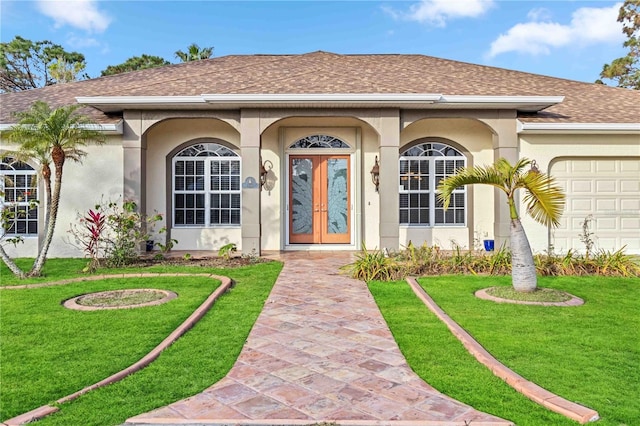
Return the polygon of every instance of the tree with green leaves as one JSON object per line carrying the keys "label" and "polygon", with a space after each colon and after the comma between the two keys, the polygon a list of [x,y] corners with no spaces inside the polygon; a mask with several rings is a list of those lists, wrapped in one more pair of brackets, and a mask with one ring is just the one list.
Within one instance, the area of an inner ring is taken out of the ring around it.
{"label": "tree with green leaves", "polygon": [[175,52],[175,56],[183,62],[195,61],[204,59],[208,59],[212,56],[213,52],[213,47],[200,48],[196,43],[191,43],[193,44],[189,45],[186,52],[179,50]]}
{"label": "tree with green leaves", "polygon": [[[19,146],[14,156],[21,161],[32,159],[40,165],[39,173],[44,182],[46,196],[45,237],[31,269],[27,274],[19,268],[0,244],[0,257],[12,272],[18,277],[39,276],[46,260],[48,250],[54,235],[60,201],[64,165],[68,159],[79,163],[86,154],[81,148],[91,143],[102,144],[105,136],[94,128],[95,124],[92,120],[78,112],[79,105],[64,106],[53,110],[46,102],[36,101],[30,109],[16,114],[17,123],[7,131],[7,139]],[[53,165],[53,183],[51,165]]]}
{"label": "tree with green leaves", "polygon": [[[0,92],[14,92],[47,86],[60,82],[77,80],[85,67],[85,57],[81,53],[64,51],[63,47],[46,40],[34,42],[16,35],[12,41],[0,44]],[[62,61],[70,67],[64,74],[56,73]],[[61,76],[65,77],[60,80]]]}
{"label": "tree with green leaves", "polygon": [[111,65],[101,72],[101,76],[105,76],[118,74],[133,71],[147,69],[171,64],[166,59],[156,56],[143,54],[140,56],[135,56],[128,59],[123,63],[118,65]]}
{"label": "tree with green leaves", "polygon": [[630,50],[626,56],[614,60],[609,64],[605,64],[600,75],[601,78],[614,80],[617,84],[617,86],[631,89],[640,90],[640,0],[626,0],[620,8],[617,21],[622,23],[623,27],[623,32],[628,38],[622,45]]}
{"label": "tree with green leaves", "polygon": [[[563,211],[565,196],[560,187],[556,185],[553,178],[539,171],[533,162],[525,158],[521,159],[512,166],[505,158],[500,158],[495,164],[483,167],[479,166],[457,170],[455,175],[450,176],[443,180],[438,187],[439,192],[439,198],[443,203],[444,209],[448,208],[453,191],[460,186],[475,184],[484,184],[493,186],[503,191],[506,195],[510,213],[510,245],[512,261],[512,285],[516,291],[529,292],[534,291],[537,287],[537,276],[532,251],[527,237],[521,222],[517,207],[516,194],[518,190],[524,189],[526,194],[523,200],[531,217],[536,221],[546,226],[557,226]],[[530,170],[525,168],[531,166]]]}

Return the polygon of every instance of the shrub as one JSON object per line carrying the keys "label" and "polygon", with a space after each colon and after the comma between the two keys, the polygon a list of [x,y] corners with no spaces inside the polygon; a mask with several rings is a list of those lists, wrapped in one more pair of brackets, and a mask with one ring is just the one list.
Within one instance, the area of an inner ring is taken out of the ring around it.
{"label": "shrub", "polygon": [[120,267],[131,263],[139,257],[139,248],[150,238],[154,224],[163,219],[159,213],[148,217],[137,212],[137,204],[131,200],[120,203],[110,201],[105,203],[97,204],[85,217],[78,212],[78,224],[71,224],[69,232],[73,237],[73,245],[82,249],[92,259],[86,270],[93,271],[98,265],[102,258],[108,267]]}

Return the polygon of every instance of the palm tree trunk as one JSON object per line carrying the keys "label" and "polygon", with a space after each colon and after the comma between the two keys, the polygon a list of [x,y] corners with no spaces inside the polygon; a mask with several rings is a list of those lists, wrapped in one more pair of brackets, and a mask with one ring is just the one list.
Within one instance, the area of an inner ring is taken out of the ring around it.
{"label": "palm tree trunk", "polygon": [[512,262],[512,285],[516,291],[527,292],[535,291],[537,287],[537,280],[536,269],[531,248],[528,239],[520,221],[518,218],[511,219],[510,227],[510,243]]}
{"label": "palm tree trunk", "polygon": [[50,205],[47,206],[46,222],[46,232],[44,240],[37,257],[28,276],[40,276],[47,256],[48,250],[52,240],[55,229],[57,218],[61,190],[63,166],[65,159],[64,151],[59,147],[54,147],[52,151],[52,157],[55,168],[55,180],[53,189],[50,200]]}
{"label": "palm tree trunk", "polygon": [[45,212],[44,229],[47,230],[50,219],[49,207],[51,204],[52,191],[51,180],[51,170],[49,164],[44,163],[42,167],[42,174],[45,186],[45,204],[44,206]]}
{"label": "palm tree trunk", "polygon": [[20,269],[16,264],[8,255],[2,246],[0,244],[0,257],[5,264],[14,275],[20,279],[24,279],[26,277],[25,272]]}

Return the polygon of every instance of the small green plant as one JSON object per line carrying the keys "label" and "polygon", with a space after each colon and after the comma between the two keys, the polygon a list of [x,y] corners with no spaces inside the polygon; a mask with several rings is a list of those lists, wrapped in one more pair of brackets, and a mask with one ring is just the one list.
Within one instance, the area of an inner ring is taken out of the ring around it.
{"label": "small green plant", "polygon": [[183,260],[187,261],[191,260],[192,256],[190,253],[185,253],[183,256]]}
{"label": "small green plant", "polygon": [[594,233],[590,231],[590,224],[593,220],[593,215],[589,215],[583,220],[582,227],[582,232],[579,236],[580,240],[585,246],[585,258],[589,259],[593,249],[595,243],[593,239]]}
{"label": "small green plant", "polygon": [[[166,238],[166,242],[163,244],[159,242],[155,243],[155,247],[156,245],[160,250],[160,254],[163,259],[167,253],[172,250],[175,245],[178,244],[178,240],[171,238]],[[164,227],[159,230],[159,234],[162,234],[167,232],[167,231],[166,227]]]}
{"label": "small green plant", "polygon": [[230,243],[221,247],[218,251],[218,256],[221,257],[226,260],[230,260],[232,253],[236,252],[237,251],[237,247],[235,243]]}

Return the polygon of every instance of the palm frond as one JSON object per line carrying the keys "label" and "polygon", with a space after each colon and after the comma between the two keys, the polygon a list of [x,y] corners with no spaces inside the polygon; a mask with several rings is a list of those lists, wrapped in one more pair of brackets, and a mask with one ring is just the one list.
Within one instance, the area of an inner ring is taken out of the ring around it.
{"label": "palm frond", "polygon": [[455,175],[449,176],[441,181],[437,189],[439,191],[438,198],[443,204],[445,211],[450,203],[450,199],[453,192],[456,188],[467,185],[476,184],[485,184],[494,186],[506,192],[504,182],[504,175],[499,171],[495,165],[479,166],[471,168],[464,168],[457,170]]}
{"label": "palm frond", "polygon": [[561,188],[555,183],[555,179],[543,173],[530,171],[520,177],[521,187],[527,192],[523,200],[526,205],[528,212],[534,220],[546,226],[558,226],[564,209],[565,201],[565,195]]}

